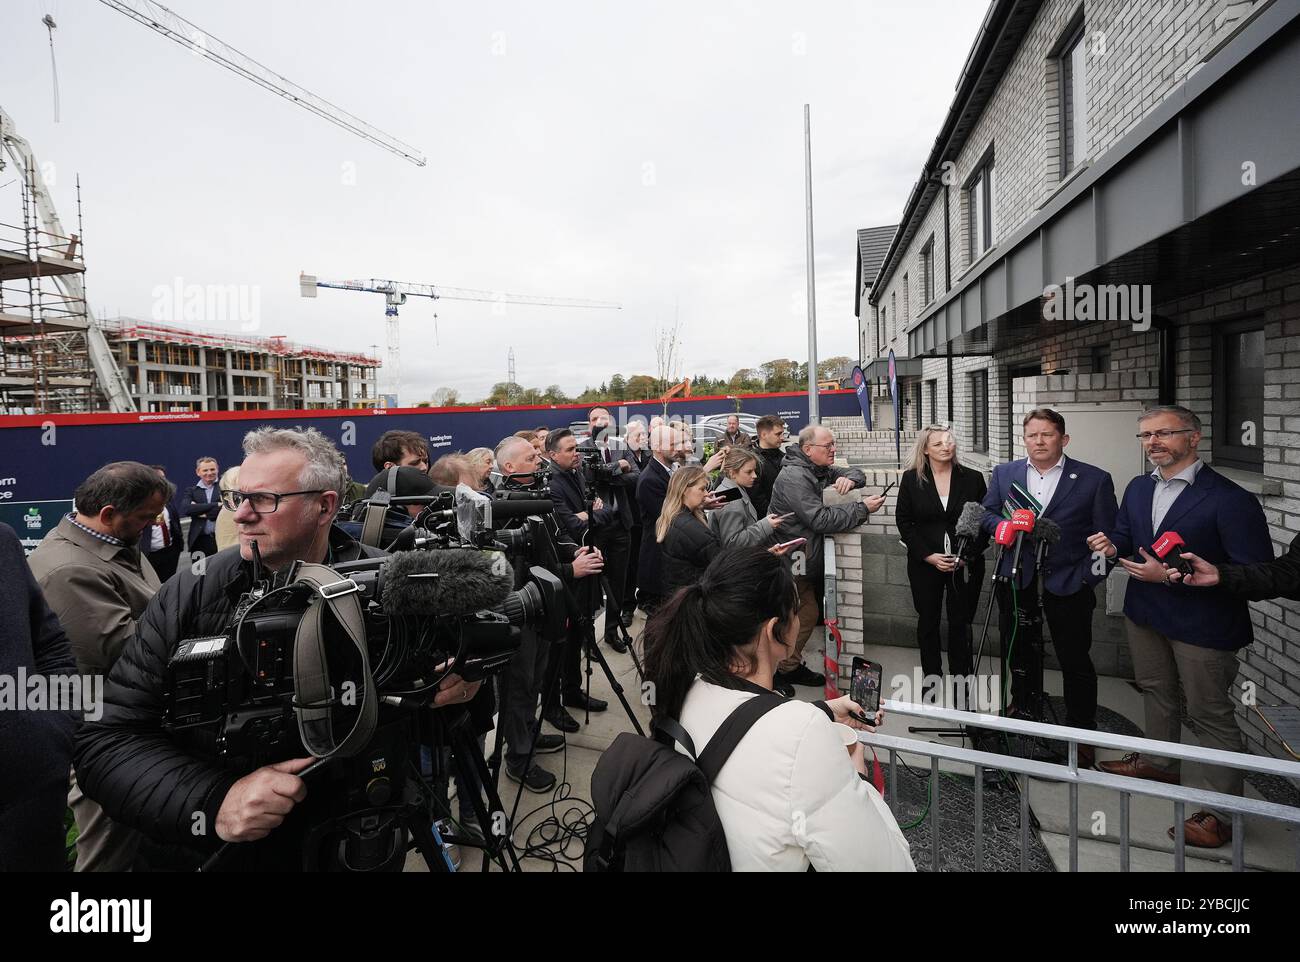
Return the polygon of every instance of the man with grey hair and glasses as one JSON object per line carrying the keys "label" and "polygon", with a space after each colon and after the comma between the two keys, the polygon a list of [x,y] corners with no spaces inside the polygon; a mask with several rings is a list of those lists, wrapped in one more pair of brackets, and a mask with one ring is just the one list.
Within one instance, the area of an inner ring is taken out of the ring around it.
{"label": "man with grey hair and glasses", "polygon": [[[136,630],[137,622],[159,588],[159,578],[139,548],[140,535],[153,523],[176,490],[150,466],[126,460],[105,465],[83,481],[74,492],[74,507],[44,539],[29,558],[29,565],[47,603],[68,636],[79,671],[85,676],[107,675]],[[77,871],[128,871],[134,864],[141,838],[127,826],[117,823],[84,794],[74,772],[68,799],[78,826]]]}
{"label": "man with grey hair and glasses", "polygon": [[[1144,693],[1145,737],[1175,743],[1181,742],[1182,695],[1203,747],[1244,753],[1233,692],[1238,670],[1237,651],[1254,640],[1248,602],[1219,590],[1198,590],[1177,583],[1160,557],[1171,542],[1179,541],[1209,563],[1246,564],[1272,560],[1271,538],[1262,507],[1254,496],[1204,463],[1197,454],[1202,435],[1200,418],[1186,407],[1167,405],[1149,409],[1139,417],[1137,438],[1153,471],[1128,483],[1113,532],[1097,532],[1088,539],[1089,548],[1113,562],[1117,560],[1131,576],[1125,593],[1125,624],[1136,681]],[[1098,763],[1100,771],[1179,784],[1179,763],[1168,758],[1129,753],[1119,760]],[[1232,839],[1231,819],[1226,813],[1211,810],[1195,812],[1183,826],[1188,845],[1218,848]],[[1207,787],[1222,794],[1241,795],[1244,781],[1240,769],[1204,766]]]}
{"label": "man with grey hair and glasses", "polygon": [[[232,841],[225,868],[300,869],[306,829],[314,822],[303,810],[308,786],[297,774],[312,761],[293,732],[285,759],[248,772],[219,759],[209,731],[164,729],[169,662],[183,639],[216,636],[226,633],[239,598],[253,586],[253,542],[267,572],[283,572],[295,561],[329,565],[382,556],[382,551],[359,544],[334,524],[347,477],[347,464],[330,440],[314,429],[265,427],[246,434],[238,490],[221,492],[223,505],[234,513],[239,543],[173,576],[150,602],[107,681],[103,717],[82,727],[78,734],[75,765],[85,792],[116,819],[126,822],[163,844],[197,848],[195,861]],[[434,706],[466,702],[479,687],[452,675],[443,681]],[[327,773],[313,789],[329,804]]]}

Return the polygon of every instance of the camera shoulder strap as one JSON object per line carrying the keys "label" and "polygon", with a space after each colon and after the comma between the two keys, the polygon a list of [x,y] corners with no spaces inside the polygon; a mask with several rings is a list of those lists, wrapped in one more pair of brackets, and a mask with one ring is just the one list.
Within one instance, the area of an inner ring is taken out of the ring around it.
{"label": "camera shoulder strap", "polygon": [[[293,672],[295,693],[295,712],[303,745],[316,758],[351,757],[370,743],[377,723],[378,705],[369,663],[365,624],[356,583],[340,576],[328,566],[317,564],[301,564],[294,582],[308,585],[317,592],[299,623],[295,640]],[[332,613],[357,651],[360,659],[361,677],[356,679],[357,718],[348,734],[341,741],[335,742],[333,718],[335,703],[324,642],[326,609]]]}
{"label": "camera shoulder strap", "polygon": [[393,466],[388,469],[385,489],[376,490],[372,495],[365,511],[363,524],[359,540],[362,544],[372,547],[384,547],[381,544],[387,512],[392,499],[396,494],[399,466]]}

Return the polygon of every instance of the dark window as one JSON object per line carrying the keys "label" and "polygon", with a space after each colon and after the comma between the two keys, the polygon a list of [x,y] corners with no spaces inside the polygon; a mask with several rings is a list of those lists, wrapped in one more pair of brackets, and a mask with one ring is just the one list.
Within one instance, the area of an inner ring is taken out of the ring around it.
{"label": "dark window", "polygon": [[1059,54],[1060,74],[1060,127],[1062,134],[1062,176],[1069,174],[1088,154],[1086,45],[1083,25],[1081,20],[1067,38]]}
{"label": "dark window", "polygon": [[1092,373],[1108,373],[1112,370],[1111,361],[1111,349],[1109,344],[1093,346],[1091,350],[1092,366]]}
{"label": "dark window", "polygon": [[934,238],[932,234],[920,253],[922,287],[921,292],[922,296],[921,300],[923,306],[928,305],[934,298]]}
{"label": "dark window", "polygon": [[929,423],[933,425],[938,423],[937,408],[937,396],[938,392],[937,385],[937,380],[930,380],[926,382],[930,401],[929,412]]}
{"label": "dark window", "polygon": [[903,277],[903,292],[904,296],[903,301],[903,327],[905,331],[911,321],[910,300],[910,280],[909,276],[906,272]]}
{"label": "dark window", "polygon": [[912,389],[913,401],[913,417],[915,429],[919,431],[923,428],[922,418],[923,414],[922,393],[922,383],[919,379],[915,383]]}
{"label": "dark window", "polygon": [[984,370],[968,374],[971,406],[971,442],[972,450],[979,453],[987,453],[989,449],[988,382],[988,371]]}
{"label": "dark window", "polygon": [[880,311],[880,318],[881,320],[877,350],[878,355],[885,356],[885,337],[888,331],[888,323],[887,308],[882,307]]}
{"label": "dark window", "polygon": [[996,197],[996,178],[993,158],[991,152],[988,159],[983,162],[967,183],[968,235],[968,260],[972,264],[993,245],[995,237],[994,212]]}
{"label": "dark window", "polygon": [[1262,472],[1263,458],[1262,453],[1264,402],[1265,343],[1262,322],[1253,320],[1223,326],[1215,332],[1213,386],[1214,424],[1213,458],[1216,464]]}

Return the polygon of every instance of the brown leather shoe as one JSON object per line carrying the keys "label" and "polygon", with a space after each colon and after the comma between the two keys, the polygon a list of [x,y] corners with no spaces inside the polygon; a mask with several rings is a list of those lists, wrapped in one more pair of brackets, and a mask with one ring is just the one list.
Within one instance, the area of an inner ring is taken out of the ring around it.
{"label": "brown leather shoe", "polygon": [[1177,784],[1181,781],[1179,774],[1159,768],[1147,762],[1137,753],[1128,753],[1119,760],[1098,762],[1096,766],[1098,770],[1109,774],[1148,779],[1170,784]]}
{"label": "brown leather shoe", "polygon": [[[1214,814],[1202,811],[1194,814],[1184,822],[1185,841],[1188,846],[1210,848],[1217,848],[1231,841],[1232,837],[1231,823],[1222,823]],[[1168,834],[1172,840],[1175,835],[1175,827],[1169,827]]]}

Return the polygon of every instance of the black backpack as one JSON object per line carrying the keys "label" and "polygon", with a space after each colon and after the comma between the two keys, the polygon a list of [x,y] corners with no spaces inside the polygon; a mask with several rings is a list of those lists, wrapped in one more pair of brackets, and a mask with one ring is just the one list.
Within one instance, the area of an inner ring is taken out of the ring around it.
{"label": "black backpack", "polygon": [[[690,736],[673,719],[661,718],[652,722],[655,738],[621,732],[597,763],[591,781],[595,817],[585,845],[584,872],[728,872],[731,868],[725,835],[711,796],[710,786],[742,738],[762,716],[785,701],[781,696],[759,696],[747,700],[728,716],[698,756]],[[674,741],[686,748],[690,758],[675,750]]]}

